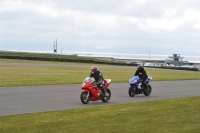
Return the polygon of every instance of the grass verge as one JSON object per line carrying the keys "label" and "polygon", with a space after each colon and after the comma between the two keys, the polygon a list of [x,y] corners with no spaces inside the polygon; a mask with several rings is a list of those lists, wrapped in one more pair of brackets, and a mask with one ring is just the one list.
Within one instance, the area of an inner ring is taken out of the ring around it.
{"label": "grass verge", "polygon": [[[0,86],[24,86],[43,85],[47,85],[70,84],[80,84],[90,73],[90,67],[94,64],[76,63],[61,63],[66,65],[62,66],[46,66],[34,65],[36,66],[28,65],[26,64],[25,66],[21,65],[13,65],[15,66],[9,65],[1,65],[0,68],[0,74],[1,72],[0,81]],[[182,80],[199,80],[200,78],[200,73],[195,71],[188,71],[174,70],[152,69],[146,69],[148,75],[153,77],[153,81],[159,81]],[[110,65],[99,65],[99,69],[103,72],[104,76],[104,78],[108,78],[112,79],[112,82],[128,82],[128,81],[133,75],[136,69],[136,67],[122,67]],[[34,61],[34,63],[38,63],[36,62]]]}
{"label": "grass verge", "polygon": [[85,108],[81,109],[73,109],[60,111],[39,113],[0,117],[0,132],[3,133],[68,133],[83,133],[87,132],[94,133],[123,133],[121,132],[130,133],[191,133],[199,133],[200,129],[200,116],[199,112],[200,108],[200,97],[192,97],[188,98],[183,98],[177,99],[136,103],[118,105],[98,107]]}

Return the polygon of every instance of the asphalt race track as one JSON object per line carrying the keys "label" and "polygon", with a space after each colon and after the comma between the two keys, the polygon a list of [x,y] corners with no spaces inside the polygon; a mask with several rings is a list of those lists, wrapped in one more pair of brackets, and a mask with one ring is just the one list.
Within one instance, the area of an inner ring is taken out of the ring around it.
{"label": "asphalt race track", "polygon": [[81,88],[81,84],[69,85],[44,86],[17,87],[0,87],[0,116],[19,114],[31,113],[40,112],[60,110],[89,107],[96,106],[103,106],[120,104],[147,101],[167,99],[185,97],[200,96],[200,80],[190,80],[192,81],[186,80],[188,81],[167,81],[151,82],[152,92],[150,96],[138,95],[134,97],[129,97],[128,92],[129,85],[127,81],[127,83],[111,83],[110,88],[112,95],[110,100],[108,103],[104,103],[101,101],[90,102],[86,105],[82,104],[80,100]]}

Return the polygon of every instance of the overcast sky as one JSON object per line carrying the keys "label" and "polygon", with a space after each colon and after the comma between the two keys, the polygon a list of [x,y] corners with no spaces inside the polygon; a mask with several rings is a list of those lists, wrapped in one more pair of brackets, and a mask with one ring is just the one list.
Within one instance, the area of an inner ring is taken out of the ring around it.
{"label": "overcast sky", "polygon": [[36,0],[0,0],[0,50],[6,50],[53,51],[53,44],[57,38],[58,44],[58,51],[69,52],[97,52],[116,53],[139,54],[148,54],[149,50],[153,54],[165,54],[169,55],[176,53],[186,56],[200,56],[200,0],[117,0]]}

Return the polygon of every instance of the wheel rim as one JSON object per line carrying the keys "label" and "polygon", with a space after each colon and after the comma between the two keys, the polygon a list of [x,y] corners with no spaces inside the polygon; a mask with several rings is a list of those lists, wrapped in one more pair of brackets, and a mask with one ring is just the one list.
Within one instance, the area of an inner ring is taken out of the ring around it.
{"label": "wheel rim", "polygon": [[149,94],[151,91],[150,87],[148,86],[146,89],[146,93]]}
{"label": "wheel rim", "polygon": [[134,95],[134,91],[135,90],[131,89],[131,95]]}
{"label": "wheel rim", "polygon": [[89,94],[85,93],[83,95],[83,101],[86,102],[88,101],[89,95],[87,98],[87,95]]}
{"label": "wheel rim", "polygon": [[110,94],[109,92],[106,92],[106,96],[105,94],[104,100],[109,100]]}
{"label": "wheel rim", "polygon": [[105,95],[106,96],[102,97],[102,99],[104,102],[108,102],[109,101],[111,96],[111,93],[108,89],[105,93]]}
{"label": "wheel rim", "polygon": [[130,91],[130,95],[133,96],[134,94],[134,89],[131,89]]}

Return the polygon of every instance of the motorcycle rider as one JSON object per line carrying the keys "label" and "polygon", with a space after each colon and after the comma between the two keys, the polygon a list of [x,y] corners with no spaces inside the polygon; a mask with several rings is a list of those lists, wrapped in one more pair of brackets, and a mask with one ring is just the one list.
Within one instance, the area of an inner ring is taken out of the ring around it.
{"label": "motorcycle rider", "polygon": [[90,77],[92,78],[93,76],[97,85],[101,90],[102,94],[102,96],[105,96],[105,89],[103,88],[104,82],[103,74],[99,71],[97,65],[96,67],[95,65],[91,67],[91,72]]}
{"label": "motorcycle rider", "polygon": [[144,68],[140,65],[138,65],[137,69],[134,75],[135,76],[139,76],[140,80],[141,78],[142,86],[144,86],[146,88],[147,87],[146,83],[147,85],[147,81],[148,77],[146,72]]}

